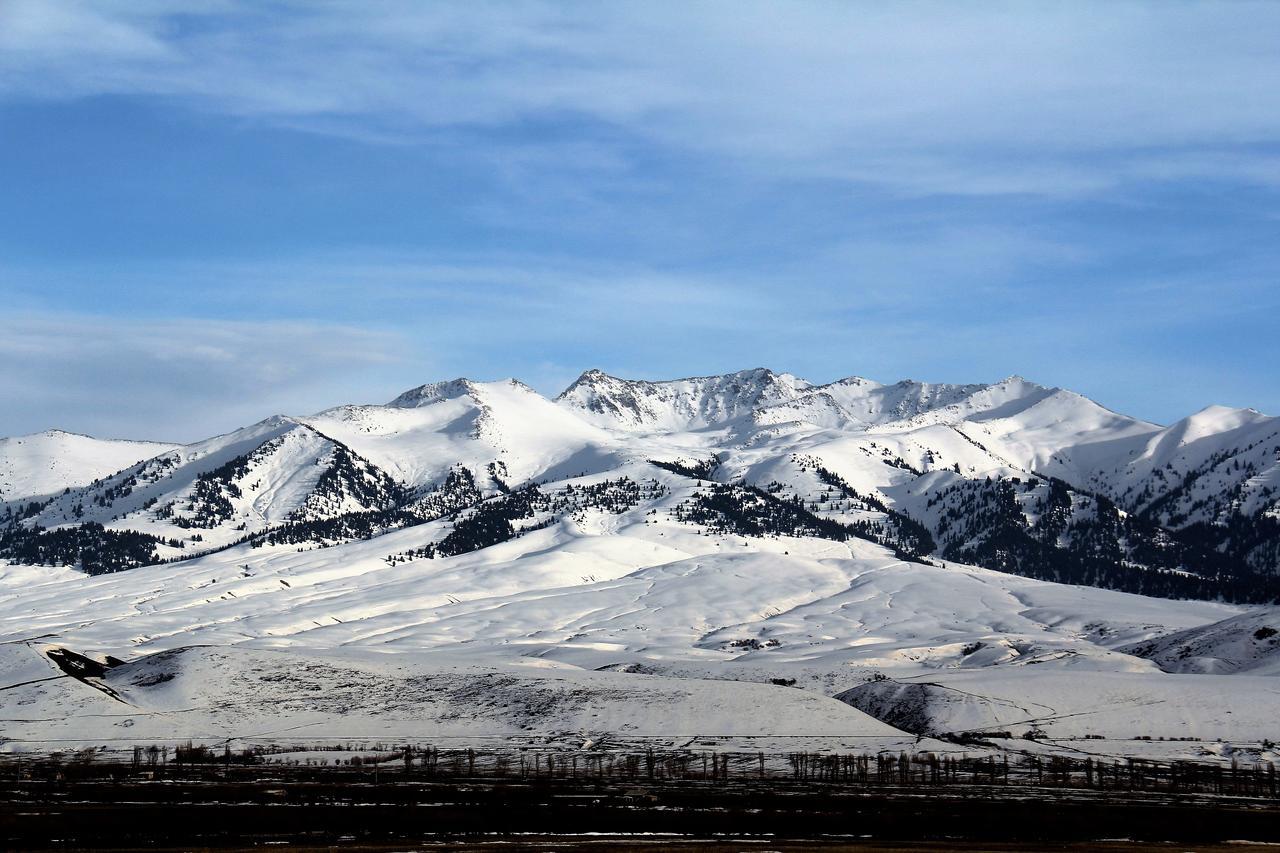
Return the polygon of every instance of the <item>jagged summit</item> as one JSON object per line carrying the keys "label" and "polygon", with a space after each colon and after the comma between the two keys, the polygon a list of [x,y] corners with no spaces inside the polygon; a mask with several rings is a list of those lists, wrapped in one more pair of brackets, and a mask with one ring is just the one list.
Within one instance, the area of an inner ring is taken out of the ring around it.
{"label": "jagged summit", "polygon": [[[667,380],[626,379],[595,368],[585,371],[554,399],[556,405],[595,425],[628,431],[667,432],[716,428],[738,421],[767,424],[793,420],[825,426],[874,425],[913,419],[931,412],[948,421],[974,416],[997,418],[1060,393],[1087,400],[1061,389],[1042,386],[1015,375],[991,384],[930,383],[907,379],[888,384],[854,375],[819,385],[789,373],[758,367],[728,373]],[[487,409],[489,397],[514,390],[538,397],[537,392],[515,379],[484,382],[461,378],[421,385],[404,392],[384,406],[390,409],[414,409],[454,400],[470,399]],[[321,417],[343,412],[362,412],[379,407],[345,406],[319,413]]]}
{"label": "jagged summit", "polygon": [[1020,400],[1029,404],[1054,392],[1015,375],[993,384],[936,384],[907,379],[886,385],[860,376],[849,376],[822,385],[766,368],[754,368],[726,374],[661,381],[622,379],[596,369],[586,371],[555,400],[603,426],[638,431],[675,431],[716,427],[748,418],[759,424],[805,422],[827,427],[869,426],[914,418],[929,412],[945,410],[943,417],[955,420],[982,412],[992,413]]}
{"label": "jagged summit", "polygon": [[485,389],[511,389],[533,393],[533,389],[516,379],[510,378],[489,382],[478,382],[464,377],[451,380],[425,384],[402,393],[385,406],[392,408],[411,408],[424,406],[443,401],[469,396],[474,397],[484,393]]}
{"label": "jagged summit", "polygon": [[475,393],[475,384],[469,379],[463,378],[424,384],[404,392],[386,404],[388,407],[401,408],[409,408],[427,405],[444,400],[457,398]]}
{"label": "jagged summit", "polygon": [[[662,380],[627,379],[610,374],[598,368],[591,368],[585,371],[559,396],[563,397],[579,384],[589,384],[603,380],[651,385],[724,381],[733,379],[742,380],[761,380],[765,381],[782,376],[795,377],[790,374],[777,372],[765,367],[754,367],[721,374],[709,374]],[[805,385],[810,385],[802,380],[796,380]]]}
{"label": "jagged summit", "polygon": [[633,380],[614,377],[597,370],[588,370],[555,399],[557,403],[581,413],[594,422],[627,429],[658,430],[700,429],[747,417],[759,409],[794,399],[802,392],[812,387],[811,383],[786,373],[777,373],[766,368],[754,368],[721,375],[703,376],[664,381]]}
{"label": "jagged summit", "polygon": [[787,373],[778,373],[768,368],[757,367],[723,374],[696,376],[667,380],[652,380],[630,379],[614,376],[596,368],[585,371],[554,399],[558,400],[573,400],[590,391],[600,392],[619,387],[653,389],[667,388],[676,389],[696,388],[703,389],[725,389],[733,391],[760,389],[776,385],[800,389],[813,387],[811,383]]}

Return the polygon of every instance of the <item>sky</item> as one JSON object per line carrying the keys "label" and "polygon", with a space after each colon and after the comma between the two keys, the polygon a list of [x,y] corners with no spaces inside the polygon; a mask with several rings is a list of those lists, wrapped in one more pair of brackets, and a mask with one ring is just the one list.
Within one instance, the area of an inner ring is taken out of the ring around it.
{"label": "sky", "polygon": [[551,395],[587,369],[656,380],[766,366],[822,382],[854,374],[879,380],[992,381],[1014,374],[1081,392],[1114,409],[1166,424],[1212,403],[1280,411],[1280,3],[996,2],[434,2],[235,0],[0,0],[0,436],[59,428],[103,436],[192,441],[282,412],[304,414],[342,403],[384,402],[407,388],[438,379],[516,377]]}

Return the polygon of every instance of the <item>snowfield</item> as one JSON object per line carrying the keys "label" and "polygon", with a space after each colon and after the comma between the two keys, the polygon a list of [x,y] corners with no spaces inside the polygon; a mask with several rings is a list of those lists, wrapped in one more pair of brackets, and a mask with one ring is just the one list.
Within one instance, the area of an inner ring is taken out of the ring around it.
{"label": "snowfield", "polygon": [[1073,753],[1106,757],[1125,755],[1167,760],[1172,758],[1280,760],[1275,744],[1275,711],[1280,689],[1274,678],[1071,671],[1029,676],[1012,670],[935,673],[870,682],[839,695],[840,700],[913,731],[934,734],[1001,734],[1014,749],[1060,749]]}
{"label": "snowfield", "polygon": [[[0,562],[0,750],[182,741],[320,744],[332,739],[496,742],[534,739],[563,748],[704,744],[721,750],[1055,750],[1155,757],[1272,758],[1280,668],[1280,610],[1263,602],[1277,542],[1268,533],[1280,483],[1280,423],[1251,411],[1210,409],[1167,429],[1113,413],[1078,395],[1012,378],[990,385],[883,384],[856,378],[818,386],[786,374],[760,370],[664,383],[636,382],[589,371],[554,402],[515,381],[435,383],[411,390],[384,406],[345,406],[308,417],[278,417],[186,447],[90,444],[62,433],[0,443],[11,557]],[[75,555],[125,545],[106,574],[88,575]],[[11,555],[71,555],[70,565],[31,564]]]}
{"label": "snowfield", "polygon": [[[317,743],[344,736],[357,739],[547,737],[637,742],[650,737],[669,747],[700,734],[735,736],[715,741],[722,749],[744,748],[746,735],[786,749],[791,735],[805,735],[804,745],[835,749],[898,749],[918,732],[893,729],[832,699],[888,672],[898,681],[965,674],[965,693],[1001,695],[1043,691],[1107,704],[1117,677],[1140,695],[1156,695],[1142,713],[1101,718],[1112,736],[1176,733],[1259,742],[1273,733],[1272,689],[1223,692],[1116,649],[1237,614],[1240,608],[1204,602],[1172,602],[1101,590],[1039,582],[971,567],[910,564],[868,543],[699,536],[640,518],[613,524],[566,522],[472,554],[388,565],[382,553],[431,533],[423,527],[319,551],[242,546],[197,560],[100,577],[15,566],[0,569],[0,638],[4,644],[5,745],[13,750],[51,744],[196,739]],[[41,653],[51,647],[133,661],[102,679],[116,698],[67,677],[37,681],[57,672]],[[997,715],[935,721],[927,731],[1009,727],[1018,719]],[[1170,695],[1209,699],[1218,715],[1191,714]],[[414,692],[403,683],[415,677],[448,689]],[[550,691],[556,712],[529,716]],[[1236,726],[1220,729],[1221,714],[1235,708]]]}
{"label": "snowfield", "polygon": [[[544,666],[483,666],[411,655],[324,651],[289,652],[243,648],[186,647],[148,656],[113,668],[102,678],[37,680],[25,686],[6,706],[5,732],[10,748],[161,742],[185,738],[212,744],[329,744],[360,740],[480,745],[517,741],[579,749],[590,746],[683,748],[695,742],[710,742],[718,749],[781,749],[817,737],[826,745],[851,751],[913,748],[917,740],[839,701],[818,694],[773,685],[595,672]],[[9,664],[39,678],[30,654],[22,654]]]}

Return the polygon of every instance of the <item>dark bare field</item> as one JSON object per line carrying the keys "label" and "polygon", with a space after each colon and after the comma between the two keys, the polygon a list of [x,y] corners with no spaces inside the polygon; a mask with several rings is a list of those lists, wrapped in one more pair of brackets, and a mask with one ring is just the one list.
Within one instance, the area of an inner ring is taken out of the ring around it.
{"label": "dark bare field", "polygon": [[[363,845],[318,847],[289,845],[287,849],[304,853],[320,853],[335,850],[375,853],[409,850],[446,850],[464,853],[489,853],[496,850],[573,851],[607,851],[611,853],[647,853],[658,850],[675,853],[756,853],[820,851],[824,853],[927,853],[941,849],[977,853],[1024,853],[1028,851],[1064,851],[1068,853],[1140,853],[1144,851],[1180,851],[1193,850],[1197,853],[1237,853],[1251,849],[1251,845],[1237,843],[1183,846],[1162,842],[1156,843],[1118,841],[1035,845],[1018,843],[947,841],[929,843],[761,838],[743,838],[733,841],[711,838],[657,839],[551,836],[523,836],[515,839],[471,842],[458,840],[428,842],[408,847],[404,845],[380,846]],[[250,847],[242,850],[260,850],[260,847]]]}
{"label": "dark bare field", "polygon": [[1161,849],[1241,849],[1225,841],[1280,844],[1280,800],[1252,795],[1167,792],[1163,790],[1102,790],[1031,784],[905,784],[803,779],[603,779],[599,777],[425,777],[418,773],[365,767],[192,766],[140,771],[124,766],[65,767],[51,775],[8,767],[0,778],[0,849],[253,849],[287,844],[290,849],[399,850],[409,849],[670,850],[990,850],[1013,849],[1076,850],[1140,849],[1151,843]]}
{"label": "dark bare field", "polygon": [[321,846],[288,842],[261,842],[251,846],[219,847],[204,846],[103,848],[126,853],[145,850],[149,853],[176,853],[188,851],[255,851],[283,849],[300,853],[328,853],[334,851],[361,853],[398,853],[402,851],[448,850],[463,853],[490,853],[501,850],[558,851],[606,851],[610,853],[648,853],[659,850],[677,853],[771,853],[817,851],[824,853],[925,853],[940,850],[969,851],[973,853],[1024,853],[1028,851],[1063,851],[1067,853],[1143,853],[1147,851],[1195,851],[1199,853],[1237,853],[1258,848],[1242,843],[1185,845],[1125,841],[1047,844],[957,841],[941,841],[928,843],[766,838],[742,837],[732,841],[721,838],[662,838],[549,836],[520,836],[489,840],[442,839],[430,841],[372,844],[342,841]]}

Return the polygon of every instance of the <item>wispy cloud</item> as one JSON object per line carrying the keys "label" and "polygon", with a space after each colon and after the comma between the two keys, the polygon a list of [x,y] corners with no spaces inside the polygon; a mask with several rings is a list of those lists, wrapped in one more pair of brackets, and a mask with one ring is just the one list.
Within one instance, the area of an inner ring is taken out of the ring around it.
{"label": "wispy cloud", "polygon": [[57,427],[101,435],[172,440],[192,440],[244,425],[276,412],[299,413],[354,400],[387,385],[381,375],[406,356],[406,343],[400,335],[327,323],[224,321],[172,317],[133,320],[80,314],[15,312],[0,316],[0,399],[6,400],[2,432],[11,434]]}
{"label": "wispy cloud", "polygon": [[[708,2],[674,5],[642,4],[338,2],[74,3],[10,0],[0,7],[0,90],[14,96],[51,98],[114,94],[174,97],[189,107],[374,140],[424,140],[440,134],[577,124],[573,144],[582,147],[593,125],[603,139],[634,138],[682,151],[728,158],[756,172],[878,183],[908,192],[1080,194],[1132,180],[1159,180],[1191,173],[1234,181],[1275,183],[1274,157],[1248,147],[1280,141],[1280,8],[1270,3],[1207,3],[883,4]],[[618,152],[596,145],[603,169]]]}

